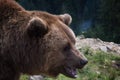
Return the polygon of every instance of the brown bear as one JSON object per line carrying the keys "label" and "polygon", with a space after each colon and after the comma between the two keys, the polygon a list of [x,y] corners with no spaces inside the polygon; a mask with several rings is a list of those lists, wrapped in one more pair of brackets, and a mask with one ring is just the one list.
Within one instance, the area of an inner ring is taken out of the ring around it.
{"label": "brown bear", "polygon": [[28,11],[26,10],[13,0],[0,0],[0,80],[18,80],[21,74],[26,74],[31,75],[40,74],[55,77],[60,74],[60,73],[72,78],[75,78],[77,74],[76,73],[76,69],[80,69],[87,63],[87,59],[75,48],[75,36],[72,30],[68,27],[71,22],[72,18],[69,14],[57,15],[50,14],[46,12],[38,11]]}

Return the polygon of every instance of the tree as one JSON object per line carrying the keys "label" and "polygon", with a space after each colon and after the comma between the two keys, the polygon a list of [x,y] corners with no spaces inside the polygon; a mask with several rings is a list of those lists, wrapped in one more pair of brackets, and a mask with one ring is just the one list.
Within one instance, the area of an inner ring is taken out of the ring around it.
{"label": "tree", "polygon": [[102,4],[101,3],[100,15],[99,13],[100,17],[98,17],[101,27],[103,27],[103,30],[105,34],[105,36],[104,40],[111,41],[113,41],[117,43],[120,43],[120,0],[101,0]]}
{"label": "tree", "polygon": [[[101,4],[100,2],[100,6],[98,10],[97,9],[98,13],[97,14],[95,26],[90,29],[89,29],[87,33],[84,33],[89,37],[93,37],[97,38],[98,37],[102,39],[102,40],[109,41],[113,41],[117,43],[120,43],[120,0],[100,0]],[[92,35],[89,34],[92,33]]]}

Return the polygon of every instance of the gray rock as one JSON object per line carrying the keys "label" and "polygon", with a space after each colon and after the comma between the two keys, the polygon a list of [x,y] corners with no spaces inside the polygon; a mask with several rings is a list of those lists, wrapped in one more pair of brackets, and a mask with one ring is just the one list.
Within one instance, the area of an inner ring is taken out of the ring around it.
{"label": "gray rock", "polygon": [[31,76],[30,75],[29,80],[44,80],[44,77],[40,75],[33,75],[35,76]]}
{"label": "gray rock", "polygon": [[117,44],[113,42],[107,42],[103,41],[98,38],[97,39],[93,38],[82,38],[82,39],[78,37],[76,39],[76,47],[79,49],[83,47],[87,47],[86,46],[91,48],[93,50],[100,50],[106,52],[110,52],[115,53],[119,55],[120,55],[120,44]]}
{"label": "gray rock", "polygon": [[100,50],[105,52],[109,51],[108,50],[106,46],[100,46]]}

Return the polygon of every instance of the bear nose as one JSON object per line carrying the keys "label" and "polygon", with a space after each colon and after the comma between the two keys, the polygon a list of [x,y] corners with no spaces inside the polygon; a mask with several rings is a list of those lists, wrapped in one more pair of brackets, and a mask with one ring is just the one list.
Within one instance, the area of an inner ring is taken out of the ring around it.
{"label": "bear nose", "polygon": [[88,60],[82,60],[81,59],[80,64],[84,66],[85,65],[88,63]]}

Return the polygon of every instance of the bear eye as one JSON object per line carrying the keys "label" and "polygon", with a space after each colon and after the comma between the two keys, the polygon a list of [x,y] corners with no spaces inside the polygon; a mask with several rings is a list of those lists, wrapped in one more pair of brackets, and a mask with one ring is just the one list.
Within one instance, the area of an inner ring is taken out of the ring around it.
{"label": "bear eye", "polygon": [[68,44],[64,47],[64,51],[66,51],[70,50],[71,46],[70,48],[70,44]]}

